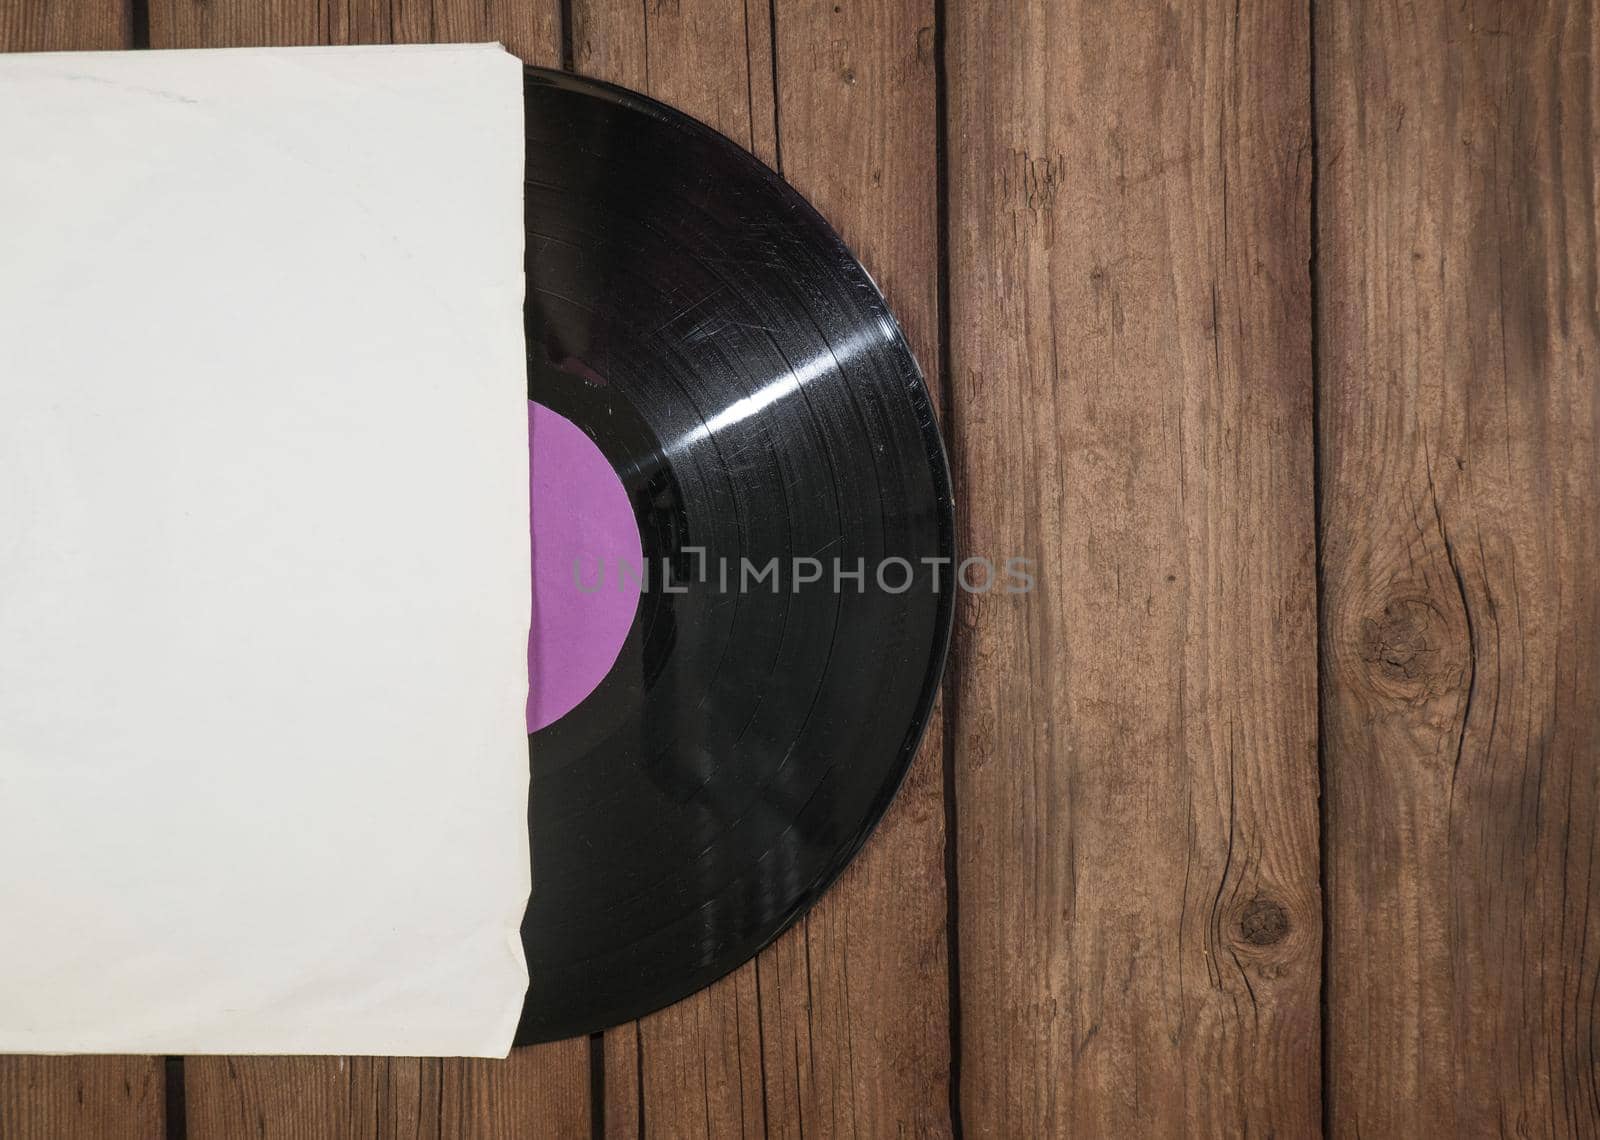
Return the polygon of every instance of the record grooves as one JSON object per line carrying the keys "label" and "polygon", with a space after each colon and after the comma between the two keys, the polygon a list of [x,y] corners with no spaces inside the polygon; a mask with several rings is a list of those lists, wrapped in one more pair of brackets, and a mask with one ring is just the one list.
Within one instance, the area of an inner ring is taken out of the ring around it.
{"label": "record grooves", "polygon": [[[528,69],[525,84],[529,397],[580,426],[620,475],[638,525],[648,581],[615,666],[578,707],[530,736],[533,889],[522,934],[531,978],[519,1044],[595,1032],[680,999],[744,963],[811,905],[860,847],[901,781],[926,724],[942,667],[953,610],[948,567],[937,590],[934,560],[954,558],[950,481],[927,390],[904,338],[871,280],[820,216],[774,173],[711,129],[639,95],[562,73]],[[902,560],[915,575],[905,590],[881,589],[874,568]],[[777,563],[781,585],[739,589],[741,569]],[[823,579],[802,585],[796,566],[814,558]]]}

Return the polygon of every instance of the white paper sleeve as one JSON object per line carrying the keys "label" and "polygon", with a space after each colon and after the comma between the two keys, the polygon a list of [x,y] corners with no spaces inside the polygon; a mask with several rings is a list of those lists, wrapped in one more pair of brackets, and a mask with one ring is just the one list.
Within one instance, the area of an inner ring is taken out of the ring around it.
{"label": "white paper sleeve", "polygon": [[13,1052],[312,1053],[500,1056],[508,1051],[527,983],[518,930],[529,888],[525,703],[529,581],[526,389],[522,321],[522,66],[497,45],[0,56],[0,1050]]}

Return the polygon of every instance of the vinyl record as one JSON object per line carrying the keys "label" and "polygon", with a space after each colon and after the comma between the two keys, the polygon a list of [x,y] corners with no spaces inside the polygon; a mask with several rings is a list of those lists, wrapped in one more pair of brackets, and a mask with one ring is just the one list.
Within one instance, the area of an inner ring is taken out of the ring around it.
{"label": "vinyl record", "polygon": [[[528,1043],[599,1031],[679,1000],[747,961],[810,906],[861,846],[900,783],[925,728],[941,671],[952,617],[953,522],[949,475],[928,392],[903,335],[872,281],[821,217],[773,172],[713,130],[640,95],[569,75],[530,68],[526,78],[527,331],[530,399],[582,432],[616,475],[635,530],[642,582],[596,558],[600,590],[626,589],[614,660],[576,704],[530,734],[532,891],[523,932],[531,983],[517,1042]],[[542,511],[581,521],[593,517],[580,455],[552,475],[573,480],[568,502],[534,502],[536,549]],[[561,646],[539,658],[533,685],[563,677]],[[599,638],[599,620],[573,626]]]}

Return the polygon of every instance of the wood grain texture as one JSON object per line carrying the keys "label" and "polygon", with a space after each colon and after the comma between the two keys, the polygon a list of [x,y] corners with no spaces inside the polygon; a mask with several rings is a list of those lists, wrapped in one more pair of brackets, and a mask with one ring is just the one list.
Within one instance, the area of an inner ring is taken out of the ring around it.
{"label": "wood grain texture", "polygon": [[759,0],[573,0],[574,69],[579,73],[642,91],[702,120],[770,163],[775,162],[770,9]]}
{"label": "wood grain texture", "polygon": [[471,42],[498,41],[527,62],[547,66],[559,65],[561,32],[558,0],[309,0],[149,0],[150,47],[212,47],[384,43]]}
{"label": "wood grain texture", "polygon": [[[589,1132],[588,1050],[583,1041],[515,1051],[508,1061],[330,1058],[187,1058],[184,1069],[187,1124],[191,1138],[249,1135],[264,1137],[498,1137],[510,1135],[573,1136]],[[488,2],[403,0],[332,5],[316,0],[279,0],[267,6],[243,0],[151,0],[151,46],[179,47],[500,40],[528,62],[551,66],[560,60],[560,21],[556,0]]]}
{"label": "wood grain texture", "polygon": [[1328,796],[1330,1118],[1339,1136],[1600,1136],[1600,489],[1600,313],[1597,309],[1597,31],[1592,3],[1560,1],[1510,4],[1422,2],[1318,7],[1320,449],[1324,494],[1323,718]]}
{"label": "wood grain texture", "polygon": [[162,1135],[165,1127],[163,1063],[160,1057],[76,1057],[0,1056],[0,1139],[15,1140],[43,1137],[59,1140],[134,1140]]}
{"label": "wood grain texture", "polygon": [[[62,1057],[0,1056],[0,1138],[37,1137],[93,1140],[160,1135],[164,1128],[164,1066],[160,1057]],[[11,0],[0,4],[0,52],[105,50],[129,47],[131,33],[128,6],[120,0],[89,0],[68,4],[34,0]]]}
{"label": "wood grain texture", "polygon": [[0,52],[112,50],[129,47],[132,41],[131,6],[127,0],[76,0],[66,3],[55,0],[6,0],[0,7]]}
{"label": "wood grain texture", "polygon": [[[606,1131],[611,1136],[852,1135],[939,1135],[949,1132],[947,999],[941,734],[937,716],[910,778],[867,850],[805,919],[757,959],[703,994],[605,1037]],[[891,3],[778,3],[771,11],[760,0],[573,0],[576,70],[645,91],[708,122],[782,171],[836,226],[882,284],[930,378],[938,377],[935,113],[932,0],[895,0]]]}
{"label": "wood grain texture", "polygon": [[252,1136],[312,1140],[328,1137],[392,1140],[494,1140],[509,1136],[583,1137],[590,1129],[586,1042],[576,1041],[517,1051],[506,1061],[401,1058],[253,1057],[190,1057],[186,1063],[187,1135],[192,1138]]}
{"label": "wood grain texture", "polygon": [[1315,1135],[1319,1125],[1319,924],[1309,198],[1308,27],[1305,7],[1254,0],[1169,6],[1021,0],[1005,5],[948,6],[951,386],[964,554],[1037,559],[1035,591],[964,596],[954,664],[963,1111],[967,1136]]}

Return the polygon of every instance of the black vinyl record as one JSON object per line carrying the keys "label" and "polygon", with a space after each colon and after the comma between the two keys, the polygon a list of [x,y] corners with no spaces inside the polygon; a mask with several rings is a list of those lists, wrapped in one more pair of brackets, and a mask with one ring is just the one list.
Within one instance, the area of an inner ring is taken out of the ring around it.
{"label": "black vinyl record", "polygon": [[[747,961],[813,903],[862,845],[902,781],[934,702],[952,620],[953,520],[949,475],[928,392],[904,337],[871,279],[819,215],[772,171],[713,130],[641,95],[561,73],[529,68],[525,82],[528,396],[577,424],[602,451],[627,489],[649,577],[615,666],[577,708],[530,735],[532,890],[523,932],[531,983],[517,1041],[524,1044],[598,1031],[679,1000]],[[781,587],[719,581],[718,566],[763,568],[778,559]],[[822,562],[822,580],[801,584],[796,558]]]}

